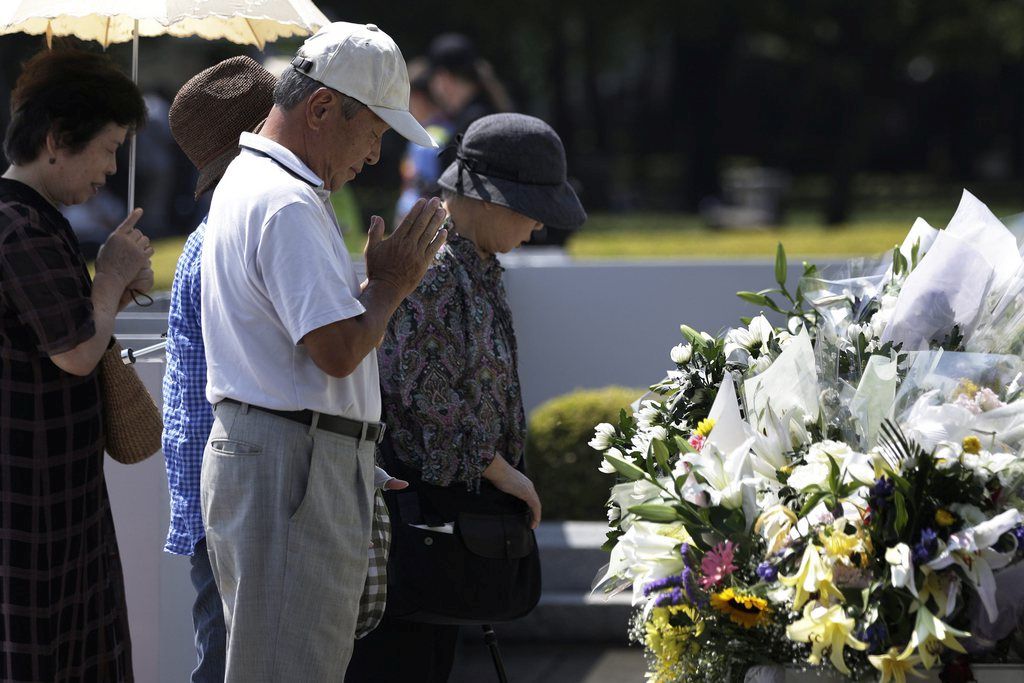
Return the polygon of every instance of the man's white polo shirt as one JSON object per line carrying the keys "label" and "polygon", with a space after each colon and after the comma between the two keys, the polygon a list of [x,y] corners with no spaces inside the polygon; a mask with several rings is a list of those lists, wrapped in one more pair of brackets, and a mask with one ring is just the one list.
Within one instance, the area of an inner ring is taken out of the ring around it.
{"label": "man's white polo shirt", "polygon": [[376,352],[371,352],[350,376],[338,379],[321,372],[299,341],[309,332],[330,323],[360,315],[365,309],[358,300],[360,286],[322,180],[288,149],[267,138],[245,132],[240,139],[241,153],[228,167],[212,198],[201,262],[202,323],[208,369],[207,399],[214,404],[225,398],[277,410],[310,410],[367,421],[380,420],[380,397]]}

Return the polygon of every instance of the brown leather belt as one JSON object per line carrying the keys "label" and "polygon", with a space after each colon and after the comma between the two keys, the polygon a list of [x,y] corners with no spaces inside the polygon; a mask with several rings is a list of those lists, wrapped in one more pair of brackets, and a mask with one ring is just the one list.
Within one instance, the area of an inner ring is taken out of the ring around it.
{"label": "brown leather belt", "polygon": [[[387,427],[384,423],[372,422],[364,422],[334,415],[320,413],[317,422],[317,429],[362,440],[367,440],[379,444],[385,433]],[[252,409],[284,418],[308,426],[312,424],[316,412],[311,410],[290,411],[276,410],[250,404],[246,404],[226,397],[222,402],[240,406],[248,405]]]}

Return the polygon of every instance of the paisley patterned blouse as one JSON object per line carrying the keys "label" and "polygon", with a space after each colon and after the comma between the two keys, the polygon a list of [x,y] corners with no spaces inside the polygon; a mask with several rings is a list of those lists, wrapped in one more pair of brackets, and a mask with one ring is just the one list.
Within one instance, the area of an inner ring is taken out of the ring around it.
{"label": "paisley patterned blouse", "polygon": [[498,455],[517,467],[523,456],[526,427],[517,367],[517,350],[512,321],[501,277],[503,270],[495,257],[481,259],[471,240],[452,234],[416,291],[403,302],[392,318],[379,352],[382,397],[385,418],[394,450],[401,461],[421,471],[424,482],[444,486],[462,482],[472,488],[492,459]]}

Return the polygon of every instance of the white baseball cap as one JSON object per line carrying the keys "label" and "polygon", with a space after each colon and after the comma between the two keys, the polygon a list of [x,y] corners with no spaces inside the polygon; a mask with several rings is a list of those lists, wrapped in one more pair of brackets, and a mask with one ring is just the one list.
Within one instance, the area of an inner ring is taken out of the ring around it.
{"label": "white baseball cap", "polygon": [[393,39],[375,25],[334,22],[324,26],[300,47],[292,64],[298,71],[323,84],[361,102],[402,136],[420,146],[436,148],[438,144],[409,112],[410,85],[405,60]]}

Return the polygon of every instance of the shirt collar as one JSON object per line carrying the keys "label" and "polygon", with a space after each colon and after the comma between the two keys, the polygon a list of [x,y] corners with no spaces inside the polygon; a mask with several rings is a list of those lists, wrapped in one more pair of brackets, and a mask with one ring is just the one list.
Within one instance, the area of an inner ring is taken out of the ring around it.
{"label": "shirt collar", "polygon": [[468,270],[477,274],[486,280],[500,281],[504,269],[494,255],[484,258],[477,251],[474,243],[470,240],[457,233],[452,233],[446,241],[446,245],[456,257]]}
{"label": "shirt collar", "polygon": [[244,131],[240,136],[239,147],[246,148],[265,154],[300,178],[312,185],[318,191],[324,191],[324,181],[290,150],[282,145],[266,137]]}

